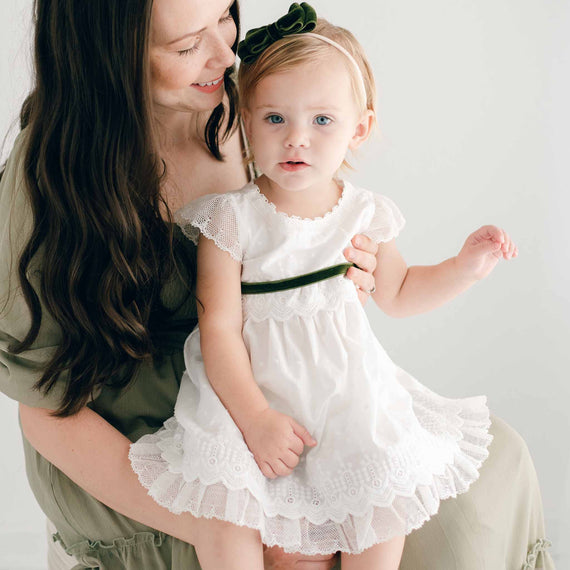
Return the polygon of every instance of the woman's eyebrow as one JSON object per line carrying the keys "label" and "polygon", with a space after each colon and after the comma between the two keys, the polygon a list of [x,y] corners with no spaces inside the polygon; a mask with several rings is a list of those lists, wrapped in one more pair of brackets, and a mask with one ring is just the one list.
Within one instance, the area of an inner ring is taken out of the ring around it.
{"label": "woman's eyebrow", "polygon": [[[169,46],[182,40],[199,34],[208,28],[204,27],[199,30],[187,33],[182,36],[167,43],[166,45]],[[223,13],[224,13],[229,10],[232,5],[233,5],[235,0],[231,0],[231,1],[226,8]]]}
{"label": "woman's eyebrow", "polygon": [[165,45],[169,46],[190,37],[197,35],[204,31],[207,28],[202,28],[202,29],[188,33],[176,39],[172,40]]}

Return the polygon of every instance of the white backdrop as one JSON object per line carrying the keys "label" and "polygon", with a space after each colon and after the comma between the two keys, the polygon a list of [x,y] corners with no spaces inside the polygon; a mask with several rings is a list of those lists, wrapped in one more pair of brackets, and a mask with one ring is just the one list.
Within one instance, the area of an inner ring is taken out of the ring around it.
{"label": "white backdrop", "polygon": [[[486,393],[492,410],[512,424],[523,435],[534,458],[543,493],[548,536],[554,541],[553,554],[559,568],[570,568],[570,493],[569,398],[570,282],[569,189],[570,127],[570,0],[431,0],[353,0],[350,4],[336,0],[312,0],[321,15],[352,30],[362,42],[373,64],[379,88],[379,130],[360,152],[352,179],[393,198],[407,217],[407,226],[398,240],[402,252],[410,264],[431,264],[456,253],[468,233],[485,223],[498,223],[513,236],[521,251],[518,260],[500,264],[493,274],[466,294],[432,313],[402,320],[389,319],[372,306],[368,309],[375,331],[394,360],[432,388],[448,397]],[[26,484],[15,403],[0,397],[0,427],[5,445],[0,473],[0,570],[43,569],[43,519]],[[0,10],[0,138],[12,124],[29,85],[30,0],[2,0]],[[287,9],[288,2],[242,0],[244,29],[270,22]],[[9,137],[3,157],[12,145]]]}

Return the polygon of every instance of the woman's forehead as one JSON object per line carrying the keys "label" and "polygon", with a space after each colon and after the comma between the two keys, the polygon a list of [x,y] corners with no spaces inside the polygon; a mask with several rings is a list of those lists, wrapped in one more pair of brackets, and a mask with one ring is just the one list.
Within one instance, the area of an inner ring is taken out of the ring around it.
{"label": "woman's forehead", "polygon": [[172,43],[185,37],[195,35],[216,24],[220,18],[232,4],[234,0],[154,0],[152,9],[151,32],[151,40],[153,44],[162,45]]}

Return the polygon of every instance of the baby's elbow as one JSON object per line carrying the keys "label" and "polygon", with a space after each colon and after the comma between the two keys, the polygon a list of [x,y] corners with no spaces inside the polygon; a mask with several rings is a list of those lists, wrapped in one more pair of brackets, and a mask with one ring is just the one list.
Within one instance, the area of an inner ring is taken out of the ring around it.
{"label": "baby's elbow", "polygon": [[380,298],[374,297],[375,303],[382,312],[386,315],[393,318],[399,318],[405,315],[401,315],[397,305],[393,300],[389,300],[385,298]]}
{"label": "baby's elbow", "polygon": [[374,298],[376,305],[381,309],[383,313],[392,318],[401,319],[412,315],[410,312],[406,310],[406,308],[399,300],[397,295],[390,299],[384,298]]}

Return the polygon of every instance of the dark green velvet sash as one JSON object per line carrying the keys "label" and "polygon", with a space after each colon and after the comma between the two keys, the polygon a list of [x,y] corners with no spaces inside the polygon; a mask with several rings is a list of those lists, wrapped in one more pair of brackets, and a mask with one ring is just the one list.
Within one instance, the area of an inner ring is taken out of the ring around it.
{"label": "dark green velvet sash", "polygon": [[295,277],[280,280],[254,283],[241,282],[241,291],[242,295],[261,294],[282,291],[301,287],[340,275],[344,275],[354,264],[350,263],[347,263],[333,266]]}

